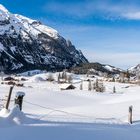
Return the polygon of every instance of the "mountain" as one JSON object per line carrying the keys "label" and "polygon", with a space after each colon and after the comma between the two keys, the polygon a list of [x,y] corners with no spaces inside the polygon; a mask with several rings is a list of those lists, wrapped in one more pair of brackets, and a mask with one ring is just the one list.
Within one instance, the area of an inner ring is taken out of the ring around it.
{"label": "mountain", "polygon": [[71,43],[71,41],[65,39],[61,36],[59,34],[56,30],[50,27],[44,25],[40,22],[17,14],[13,14],[8,11],[3,5],[0,5],[0,65],[3,70],[8,73],[14,72],[18,72],[35,69],[57,70],[71,67],[79,64],[82,63],[88,62],[88,61],[84,56],[81,51],[76,50],[75,46]]}
{"label": "mountain", "polygon": [[106,74],[111,75],[116,74],[120,74],[121,72],[125,72],[125,71],[119,68],[113,67],[115,66],[108,65],[97,63],[83,63],[85,64],[81,64],[78,66],[71,68],[71,70],[78,74],[78,73],[81,74],[85,74],[89,73],[98,75],[102,75],[106,73]]}
{"label": "mountain", "polygon": [[140,64],[137,65],[132,67],[128,69],[129,72],[133,74],[135,74],[140,73]]}

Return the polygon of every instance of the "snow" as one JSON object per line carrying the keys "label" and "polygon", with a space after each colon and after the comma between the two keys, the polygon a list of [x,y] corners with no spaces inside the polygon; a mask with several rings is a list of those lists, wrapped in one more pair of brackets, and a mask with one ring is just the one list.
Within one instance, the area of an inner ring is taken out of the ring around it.
{"label": "snow", "polygon": [[45,33],[51,37],[53,37],[53,38],[57,39],[59,35],[58,36],[58,32],[54,29],[50,27],[42,25],[41,25],[34,27],[40,31]]}
{"label": "snow", "polygon": [[112,71],[113,71],[113,68],[107,65],[105,66],[104,66],[107,70]]}
{"label": "snow", "polygon": [[64,83],[66,84],[62,84],[59,86],[61,90],[62,88],[63,90],[68,88],[68,87],[72,85],[73,84]]}
{"label": "snow", "polygon": [[9,112],[10,111],[4,108],[0,111],[0,116],[4,117],[7,116],[7,115]]}
{"label": "snow", "polygon": [[[24,87],[14,87],[12,97],[10,104],[9,110],[3,109],[0,112],[0,130],[1,134],[0,138],[3,140],[13,140],[18,139],[23,140],[27,139],[32,140],[43,140],[47,139],[56,140],[60,139],[61,140],[95,140],[115,140],[121,140],[119,139],[128,140],[139,140],[140,136],[139,129],[140,131],[140,107],[140,93],[139,95],[140,86],[136,85],[119,83],[103,82],[106,88],[106,92],[102,93],[97,93],[94,91],[88,91],[88,82],[84,80],[87,77],[84,75],[72,75],[74,83],[72,84],[77,88],[73,90],[60,91],[60,85],[56,81],[50,82],[45,80],[48,76],[51,73],[41,73],[31,76],[25,75],[25,79],[26,78],[30,80],[24,81]],[[18,106],[14,106],[14,99],[17,92],[20,94],[25,93],[23,101],[23,110],[24,111],[20,112]],[[6,85],[0,85],[0,99],[2,99],[8,94],[10,86]],[[128,122],[128,108],[132,105],[133,107],[133,123],[131,126]],[[80,81],[83,81],[83,90],[79,90],[80,85]],[[52,73],[55,80],[57,80],[58,73]],[[116,89],[116,93],[111,92],[115,84]],[[35,80],[40,78],[45,79],[43,80]],[[96,79],[93,78],[94,82]],[[1,104],[3,102],[0,100]],[[22,74],[22,78],[24,77]]]}
{"label": "snow", "polygon": [[[42,25],[39,21],[33,20],[24,16],[16,14],[13,14],[8,11],[4,6],[0,4],[0,21],[9,21],[9,23],[7,24],[1,25],[0,28],[0,33],[1,35],[5,33],[6,32],[10,33],[9,34],[13,34],[13,36],[14,38],[14,34],[13,33],[16,31],[17,34],[22,34],[24,39],[28,39],[29,37],[28,33],[30,33],[30,34],[33,38],[37,38],[40,33],[44,33],[51,37],[55,38],[53,39],[58,39],[59,37],[59,36],[58,32],[54,29],[48,26]],[[12,29],[11,30],[11,26],[13,26],[15,30]],[[16,38],[17,36],[17,35],[15,36]]]}
{"label": "snow", "polygon": [[[73,79],[73,85],[77,88],[73,90],[61,91],[60,89],[61,85],[57,83],[57,79],[58,73],[42,73],[40,70],[30,71],[17,75],[22,77],[29,80],[23,82],[25,87],[14,87],[12,97],[10,104],[9,111],[1,107],[5,106],[7,97],[9,90],[9,85],[0,84],[0,103],[2,106],[0,106],[0,138],[3,140],[14,140],[18,139],[23,140],[47,140],[45,139],[54,140],[123,140],[140,140],[140,96],[139,92],[140,90],[140,86],[136,85],[119,83],[103,82],[107,90],[103,93],[98,93],[94,91],[88,91],[88,84],[87,79],[91,79],[93,82],[97,79],[88,78],[84,75],[72,75]],[[10,23],[0,27],[0,33],[1,35],[8,31],[10,35],[14,31],[10,29],[11,25],[15,28],[17,34],[22,33],[24,39],[28,39],[28,35],[27,32],[31,34],[35,39],[41,32],[45,33],[54,39],[58,39],[59,35],[57,31],[52,28],[43,25],[37,21],[15,14],[11,14],[4,6],[0,5],[0,21],[10,20]],[[25,95],[23,102],[23,111],[21,112],[18,106],[14,106],[14,101],[15,97],[20,95]],[[133,123],[131,126],[128,122],[128,108],[132,105],[133,107]],[[50,82],[45,79],[51,74],[53,74],[54,81]],[[17,64],[13,63],[12,67],[15,69],[22,66],[22,64]],[[29,55],[24,56],[33,64],[33,58]],[[107,65],[106,64],[105,68],[112,71],[117,69]],[[0,51],[5,51],[2,43],[0,43]],[[11,46],[11,51],[14,53],[16,50],[15,46]],[[83,83],[83,90],[80,90],[81,80]],[[116,88],[116,93],[112,93],[114,85]],[[45,56],[47,61],[53,57]],[[11,59],[15,59],[11,56],[10,54]],[[56,59],[54,56],[54,62]],[[17,77],[20,79],[21,77]],[[103,78],[101,77],[99,80]]]}
{"label": "snow", "polygon": [[9,11],[4,7],[4,6],[0,4],[0,11],[7,12]]}
{"label": "snow", "polygon": [[135,66],[132,67],[131,68],[130,66],[129,71],[132,71],[137,67]]}
{"label": "snow", "polygon": [[[33,37],[37,37],[38,35],[39,34],[43,32],[44,33],[56,39],[60,36],[59,35],[58,32],[54,29],[48,26],[45,26],[38,22],[38,21],[30,19],[30,18],[25,17],[21,15],[15,14],[14,16],[14,13],[11,17],[11,19],[14,19],[14,23],[12,23],[16,26],[14,27],[17,27],[17,31],[18,33],[20,29],[19,28],[17,25],[18,23],[19,25],[22,29],[22,33],[24,38],[28,38],[28,34],[25,32],[29,32]],[[16,25],[15,23],[16,20]]]}
{"label": "snow", "polygon": [[15,17],[19,18],[17,19],[24,21],[22,22],[26,22],[30,23],[30,24],[34,22],[36,20],[33,20],[24,16],[17,14],[15,14]]}
{"label": "snow", "polygon": [[3,109],[0,113],[0,125],[1,123],[0,129],[3,128],[10,127],[18,125],[22,125],[21,124],[26,122],[27,121],[27,117],[25,116],[23,112],[21,112],[18,105],[14,106],[11,110],[12,111],[6,111],[6,109]]}
{"label": "snow", "polygon": [[117,71],[123,72],[125,70],[123,70],[119,68],[117,68],[113,66],[108,65],[104,65],[104,68],[112,72]]}
{"label": "snow", "polygon": [[136,74],[138,74],[140,70],[140,64],[136,65],[138,66],[134,66],[128,69],[129,71],[130,72]]}
{"label": "snow", "polygon": [[16,46],[13,46],[11,47],[10,48],[13,53],[16,51]]}
{"label": "snow", "polygon": [[46,80],[46,79],[41,77],[41,76],[36,75],[29,79],[30,82],[41,82]]}
{"label": "snow", "polygon": [[16,97],[23,96],[25,96],[25,93],[21,91],[19,91],[16,93]]}

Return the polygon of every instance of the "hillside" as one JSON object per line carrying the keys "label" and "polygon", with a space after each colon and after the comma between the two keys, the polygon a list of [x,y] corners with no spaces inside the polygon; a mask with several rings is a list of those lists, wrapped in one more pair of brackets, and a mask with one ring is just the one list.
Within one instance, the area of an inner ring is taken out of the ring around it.
{"label": "hillside", "polygon": [[119,68],[113,67],[115,66],[108,65],[97,63],[84,63],[82,64],[81,64],[77,66],[71,68],[72,71],[77,74],[89,74],[87,73],[92,74],[100,75],[103,74],[111,75],[114,74],[120,74],[120,73],[125,71]]}

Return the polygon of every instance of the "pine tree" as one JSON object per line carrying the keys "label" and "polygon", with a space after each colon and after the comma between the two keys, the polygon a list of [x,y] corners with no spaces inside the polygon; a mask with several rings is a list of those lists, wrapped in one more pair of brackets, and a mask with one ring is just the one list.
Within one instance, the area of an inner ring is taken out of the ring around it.
{"label": "pine tree", "polygon": [[[67,81],[68,79],[68,83],[72,83],[72,77],[73,76],[69,75]],[[66,77],[67,77],[67,76],[66,75]]]}
{"label": "pine tree", "polygon": [[62,79],[65,79],[65,71],[63,71],[62,74]]}
{"label": "pine tree", "polygon": [[113,89],[113,93],[116,93],[116,89],[114,85]]}
{"label": "pine tree", "polygon": [[66,82],[67,82],[68,78],[66,71],[63,71],[62,75],[62,79]]}
{"label": "pine tree", "polygon": [[99,92],[104,92],[105,91],[105,87],[104,87],[103,83],[101,83],[99,88]]}
{"label": "pine tree", "polygon": [[115,82],[115,77],[113,75],[112,82]]}
{"label": "pine tree", "polygon": [[49,73],[48,77],[48,81],[51,81],[49,82],[54,81],[54,79],[52,73]]}
{"label": "pine tree", "polygon": [[59,72],[58,79],[58,83],[60,83],[60,80],[61,76]]}
{"label": "pine tree", "polygon": [[97,92],[98,91],[99,85],[98,79],[96,79],[95,85],[96,87]]}
{"label": "pine tree", "polygon": [[127,80],[128,78],[128,83],[130,80],[130,74],[128,70],[127,69],[126,76]]}
{"label": "pine tree", "polygon": [[96,90],[96,83],[94,81],[93,86],[93,90]]}

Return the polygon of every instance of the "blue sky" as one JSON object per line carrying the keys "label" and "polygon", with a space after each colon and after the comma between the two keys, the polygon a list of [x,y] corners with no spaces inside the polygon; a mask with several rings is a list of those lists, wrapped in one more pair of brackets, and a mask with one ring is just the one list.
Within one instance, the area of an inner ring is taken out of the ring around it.
{"label": "blue sky", "polygon": [[39,20],[43,23],[52,27],[59,31],[59,33],[67,39],[70,39],[77,48],[82,50],[85,55],[90,61],[95,62],[99,62],[114,65],[126,69],[136,64],[140,63],[140,0],[13,0],[1,0],[1,4],[2,4],[13,13],[17,13],[35,19]]}

